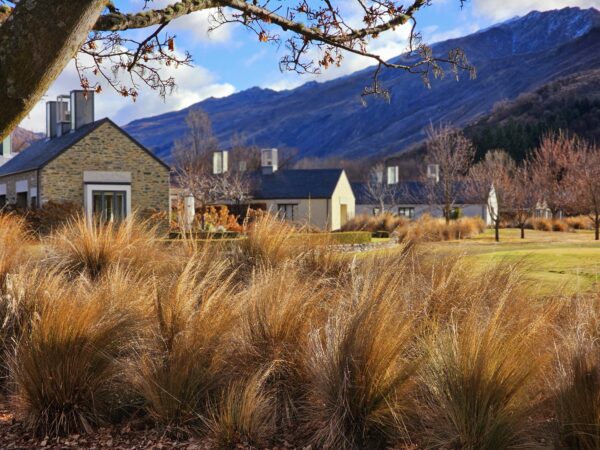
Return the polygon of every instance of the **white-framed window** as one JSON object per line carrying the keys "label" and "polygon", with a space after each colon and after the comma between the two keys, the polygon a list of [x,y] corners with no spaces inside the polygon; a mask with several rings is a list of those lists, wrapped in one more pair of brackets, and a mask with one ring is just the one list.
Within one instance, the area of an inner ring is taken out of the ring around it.
{"label": "white-framed window", "polygon": [[278,204],[277,207],[279,215],[285,220],[289,220],[292,221],[297,219],[297,209],[298,205],[296,204]]}
{"label": "white-framed window", "polygon": [[126,200],[127,196],[125,191],[119,190],[92,190],[92,216],[101,222],[110,221],[108,222],[121,221],[126,218]]}
{"label": "white-framed window", "polygon": [[131,185],[127,184],[85,184],[85,209],[88,220],[96,220],[100,222],[109,221],[121,221],[131,214]]}
{"label": "white-framed window", "polygon": [[399,207],[398,210],[398,215],[404,217],[411,219],[414,218],[415,211],[415,207]]}

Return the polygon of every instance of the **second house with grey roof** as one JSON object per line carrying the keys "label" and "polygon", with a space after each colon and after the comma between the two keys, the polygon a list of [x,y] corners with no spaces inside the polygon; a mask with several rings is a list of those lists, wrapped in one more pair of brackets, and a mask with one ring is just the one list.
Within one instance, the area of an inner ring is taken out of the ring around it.
{"label": "second house with grey roof", "polygon": [[22,208],[35,208],[49,201],[60,203],[68,202],[82,206],[88,217],[98,216],[108,220],[118,220],[126,217],[134,211],[169,211],[169,186],[170,170],[168,166],[109,119],[94,120],[94,97],[92,92],[72,91],[69,96],[59,96],[56,101],[47,102],[46,138],[36,142],[20,153],[12,155],[6,150],[6,161],[0,168],[0,205],[13,204]]}

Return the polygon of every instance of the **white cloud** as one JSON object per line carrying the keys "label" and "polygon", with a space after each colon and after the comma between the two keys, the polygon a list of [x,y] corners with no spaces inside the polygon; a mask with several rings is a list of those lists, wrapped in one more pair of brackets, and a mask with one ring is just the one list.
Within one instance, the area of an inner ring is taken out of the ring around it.
{"label": "white cloud", "polygon": [[[307,74],[301,75],[290,72],[286,72],[278,76],[276,80],[267,80],[262,86],[276,90],[292,89],[311,80],[322,81],[326,81],[350,74],[376,64],[375,60],[370,58],[352,53],[345,52],[340,67],[332,66],[327,69],[322,69],[320,74],[312,75]],[[395,57],[407,51],[409,42],[410,28],[409,24],[381,34],[378,38],[369,40],[369,52],[380,56],[385,60]],[[313,50],[307,57],[318,59],[319,55],[318,50]]]}
{"label": "white cloud", "polygon": [[427,30],[423,30],[423,34],[425,41],[429,44],[440,42],[451,39],[462,37],[473,33],[477,31],[481,28],[478,23],[471,23],[471,24],[460,26],[447,30],[442,31],[435,27],[431,27]]}
{"label": "white cloud", "polygon": [[[192,67],[164,68],[164,76],[174,75],[177,85],[176,89],[164,101],[156,92],[146,88],[140,89],[140,94],[136,102],[121,96],[103,83],[104,91],[100,94],[96,94],[96,119],[108,117],[120,124],[125,124],[133,120],[184,108],[210,97],[221,97],[229,95],[235,92],[235,87],[228,83],[217,83],[215,78],[207,69],[197,66]],[[44,97],[21,124],[22,127],[35,131],[45,131],[45,102],[54,99],[58,95],[80,87],[79,80],[73,63],[71,63],[53,84]]]}
{"label": "white cloud", "polygon": [[600,0],[504,0],[501,2],[498,0],[472,0],[474,12],[488,17],[495,20],[501,20],[510,18],[516,15],[522,15],[534,10],[542,11],[556,9],[571,6],[578,6],[583,8],[600,7]]}

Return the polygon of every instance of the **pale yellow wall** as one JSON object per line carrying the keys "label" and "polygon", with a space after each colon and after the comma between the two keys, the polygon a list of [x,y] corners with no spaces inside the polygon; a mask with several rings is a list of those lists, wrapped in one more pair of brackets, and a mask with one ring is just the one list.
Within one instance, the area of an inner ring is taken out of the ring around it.
{"label": "pale yellow wall", "polygon": [[345,171],[343,171],[332,197],[330,204],[331,230],[338,230],[342,226],[341,219],[341,204],[347,204],[347,220],[351,219],[355,214],[355,198],[349,181],[346,175]]}
{"label": "pale yellow wall", "polygon": [[355,198],[348,179],[343,171],[331,199],[278,199],[260,200],[261,203],[266,203],[267,208],[273,212],[277,212],[279,204],[297,204],[297,216],[294,221],[301,223],[308,223],[324,230],[338,230],[341,226],[341,219],[340,214],[341,208],[341,204],[347,204],[348,220],[355,216]]}
{"label": "pale yellow wall", "polygon": [[275,213],[278,211],[278,204],[297,204],[297,216],[294,221],[304,224],[310,223],[312,225],[325,230],[331,229],[329,226],[329,216],[328,218],[329,203],[327,199],[277,199],[265,200],[261,199],[260,202],[266,204],[267,209]]}

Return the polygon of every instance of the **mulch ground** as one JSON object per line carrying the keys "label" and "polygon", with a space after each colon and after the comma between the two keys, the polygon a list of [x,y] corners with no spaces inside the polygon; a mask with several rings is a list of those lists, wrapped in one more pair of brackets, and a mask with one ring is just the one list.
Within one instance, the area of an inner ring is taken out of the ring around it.
{"label": "mulch ground", "polygon": [[[98,450],[103,449],[126,450],[165,450],[170,449],[193,450],[213,450],[214,446],[206,439],[191,438],[184,440],[176,440],[155,429],[138,429],[132,424],[128,424],[106,428],[101,428],[90,434],[74,434],[62,437],[41,437],[35,435],[25,428],[23,424],[18,421],[10,407],[0,400],[0,450],[21,450],[42,449],[47,450],[72,449],[87,449]],[[270,450],[289,450],[294,447],[286,442],[276,447]],[[240,450],[250,450],[254,447],[239,444],[236,448]]]}
{"label": "mulch ground", "polygon": [[193,439],[183,441],[176,441],[154,430],[147,430],[141,431],[133,430],[128,426],[109,428],[102,428],[91,434],[75,434],[59,438],[39,437],[26,430],[22,424],[16,420],[9,408],[4,405],[0,405],[0,449],[49,449],[111,449],[126,450],[157,449],[207,450],[211,447],[208,443]]}

